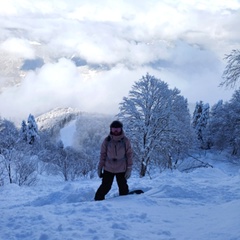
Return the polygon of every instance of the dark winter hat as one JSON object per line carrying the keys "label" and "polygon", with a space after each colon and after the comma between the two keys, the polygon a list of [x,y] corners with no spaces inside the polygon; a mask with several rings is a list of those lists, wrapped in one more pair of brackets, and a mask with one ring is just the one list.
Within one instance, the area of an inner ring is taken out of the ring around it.
{"label": "dark winter hat", "polygon": [[123,124],[119,121],[117,120],[115,121],[114,121],[111,123],[110,128],[123,128]]}

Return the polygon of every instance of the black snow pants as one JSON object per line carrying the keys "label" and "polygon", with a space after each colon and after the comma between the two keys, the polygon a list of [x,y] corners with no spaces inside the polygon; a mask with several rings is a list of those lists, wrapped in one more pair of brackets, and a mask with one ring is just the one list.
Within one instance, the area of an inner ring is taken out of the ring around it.
{"label": "black snow pants", "polygon": [[105,196],[110,190],[111,189],[114,178],[115,175],[116,177],[116,178],[119,190],[119,195],[127,195],[129,191],[129,190],[126,178],[125,177],[125,172],[119,173],[112,173],[104,170],[102,181],[102,183],[98,189],[95,195],[95,200],[104,200],[105,198]]}

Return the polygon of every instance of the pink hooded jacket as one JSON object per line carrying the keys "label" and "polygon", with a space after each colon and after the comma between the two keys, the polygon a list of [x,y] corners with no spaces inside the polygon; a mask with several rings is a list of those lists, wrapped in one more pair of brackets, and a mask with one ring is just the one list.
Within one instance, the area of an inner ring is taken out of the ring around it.
{"label": "pink hooded jacket", "polygon": [[130,141],[125,135],[123,131],[120,136],[115,136],[110,134],[109,137],[105,138],[101,146],[100,159],[98,167],[112,173],[115,173],[126,172],[127,168],[132,169],[133,162],[132,157],[132,149]]}

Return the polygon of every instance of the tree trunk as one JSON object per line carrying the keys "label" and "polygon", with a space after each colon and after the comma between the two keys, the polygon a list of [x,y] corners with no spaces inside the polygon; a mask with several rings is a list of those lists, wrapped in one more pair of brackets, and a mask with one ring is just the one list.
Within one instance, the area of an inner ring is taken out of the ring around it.
{"label": "tree trunk", "polygon": [[66,163],[67,159],[67,156],[64,161],[64,175],[65,181],[68,181],[68,174],[67,161]]}
{"label": "tree trunk", "polygon": [[10,184],[12,184],[13,183],[11,173],[11,166],[9,162],[8,167],[8,172]]}
{"label": "tree trunk", "polygon": [[146,174],[147,166],[142,162],[141,164],[140,177],[144,177]]}
{"label": "tree trunk", "polygon": [[172,171],[172,157],[170,153],[168,153],[168,166],[167,164],[168,169],[171,169]]}

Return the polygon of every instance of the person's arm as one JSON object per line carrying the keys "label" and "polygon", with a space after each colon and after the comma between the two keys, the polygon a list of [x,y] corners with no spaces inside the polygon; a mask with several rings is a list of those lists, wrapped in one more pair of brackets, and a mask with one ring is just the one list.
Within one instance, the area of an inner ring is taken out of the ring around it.
{"label": "person's arm", "polygon": [[130,169],[128,168],[132,169],[133,161],[133,153],[131,143],[129,139],[127,139],[126,144],[126,149],[127,165],[127,169]]}
{"label": "person's arm", "polygon": [[102,169],[105,165],[105,163],[107,156],[107,142],[108,141],[104,140],[101,146],[100,154],[100,158],[98,168]]}

